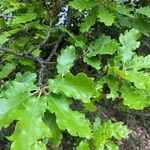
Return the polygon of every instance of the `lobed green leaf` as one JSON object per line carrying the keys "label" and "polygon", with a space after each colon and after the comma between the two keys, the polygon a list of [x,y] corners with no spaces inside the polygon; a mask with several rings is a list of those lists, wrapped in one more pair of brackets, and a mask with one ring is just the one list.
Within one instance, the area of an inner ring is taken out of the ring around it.
{"label": "lobed green leaf", "polygon": [[46,145],[41,140],[47,137],[51,137],[51,133],[49,128],[45,125],[42,119],[42,117],[46,109],[47,105],[46,101],[42,100],[41,99],[40,97],[36,97],[34,98],[30,98],[28,99],[28,103],[26,104],[26,108],[23,110],[19,110],[13,113],[13,116],[17,118],[17,120],[19,120],[16,125],[15,130],[12,136],[8,138],[10,139],[9,140],[13,141],[12,145],[11,146],[11,150],[27,150],[25,149],[32,150],[46,150]]}
{"label": "lobed green leaf", "polygon": [[72,98],[80,100],[84,103],[89,103],[91,98],[93,97],[97,97],[98,95],[98,93],[95,87],[95,83],[94,83],[92,78],[88,78],[86,74],[82,73],[80,73],[75,76],[70,73],[69,73],[64,77],[58,76],[54,79],[53,80],[49,80],[49,84],[50,90],[54,92],[55,93],[62,93],[66,95],[68,97],[74,97]]}
{"label": "lobed green leaf", "polygon": [[92,137],[91,136],[91,131],[90,124],[89,120],[85,118],[84,114],[80,113],[76,111],[72,111],[69,107],[68,99],[66,97],[58,95],[54,95],[50,97],[44,97],[48,102],[48,109],[51,113],[55,113],[56,117],[56,121],[60,129],[64,130],[67,129],[67,130],[70,134],[74,136],[78,136],[88,138]]}
{"label": "lobed green leaf", "polygon": [[75,64],[73,64],[76,58],[76,53],[75,53],[76,51],[74,46],[70,46],[68,47],[64,50],[61,51],[61,55],[59,57],[58,55],[57,62],[58,62],[57,65],[57,69],[58,73],[62,75],[63,76],[69,72],[70,72],[71,67],[74,65]]}
{"label": "lobed green leaf", "polygon": [[108,146],[110,146],[110,142],[107,141],[110,141],[112,137],[113,137],[118,140],[121,140],[123,138],[127,138],[129,133],[131,132],[126,128],[128,127],[124,126],[122,122],[120,122],[112,123],[110,120],[106,122],[99,126],[97,130],[95,132],[93,136],[93,140],[94,144],[97,149],[100,148],[104,149],[103,148],[105,147],[103,146],[108,144]]}

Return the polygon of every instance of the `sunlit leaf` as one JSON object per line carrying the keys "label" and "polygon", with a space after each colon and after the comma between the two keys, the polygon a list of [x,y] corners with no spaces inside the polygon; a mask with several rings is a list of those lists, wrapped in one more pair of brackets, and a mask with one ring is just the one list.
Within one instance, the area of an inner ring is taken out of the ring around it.
{"label": "sunlit leaf", "polygon": [[58,73],[62,75],[63,76],[70,71],[71,67],[72,67],[74,62],[76,58],[76,51],[74,46],[69,46],[71,47],[67,47],[67,48],[62,50],[61,53],[60,57],[59,55],[57,59],[58,64],[57,65],[57,69]]}
{"label": "sunlit leaf", "polygon": [[82,73],[80,73],[75,76],[70,73],[68,75],[67,73],[65,77],[58,76],[54,79],[49,81],[50,90],[54,92],[55,93],[63,93],[68,97],[72,97],[76,99],[80,100],[85,103],[89,103],[91,98],[93,97],[97,97],[98,96],[98,92],[96,91],[95,84],[92,79],[93,78],[88,78],[86,74]]}
{"label": "sunlit leaf", "polygon": [[121,96],[123,99],[123,103],[128,106],[128,107],[132,109],[132,108],[134,109],[141,110],[146,107],[150,106],[150,102],[149,98],[145,95],[145,93],[140,90],[138,90],[134,88],[127,84],[123,84],[125,85],[122,85],[121,90],[121,94],[122,92]]}
{"label": "sunlit leaf", "polygon": [[39,96],[38,98],[30,98],[28,103],[25,105],[27,105],[25,109],[23,110],[16,111],[13,115],[13,116],[17,116],[17,118],[19,121],[17,122],[15,130],[12,136],[8,138],[13,142],[11,146],[11,149],[14,150],[26,150],[27,148],[31,150],[44,150],[46,149],[46,145],[45,147],[44,144],[41,139],[45,138],[46,137],[51,137],[51,133],[49,128],[45,125],[42,119],[43,114],[46,109],[47,104],[46,101],[41,100]]}
{"label": "sunlit leaf", "polygon": [[48,109],[51,113],[55,113],[56,117],[56,121],[60,129],[64,130],[67,129],[67,130],[71,135],[76,136],[84,137],[89,138],[91,135],[91,131],[90,124],[89,120],[85,118],[84,114],[80,113],[76,111],[72,111],[69,107],[68,99],[62,96],[58,95],[52,95],[54,96],[45,97],[46,100],[47,98],[48,104]]}
{"label": "sunlit leaf", "polygon": [[114,22],[115,18],[116,18],[114,14],[108,10],[106,10],[108,9],[104,7],[100,7],[99,12],[97,17],[101,20],[99,21],[102,22],[107,26],[111,26]]}
{"label": "sunlit leaf", "polygon": [[[95,148],[100,148],[105,147],[103,146],[108,144],[106,143],[110,140],[111,140],[112,137],[118,140],[122,139],[123,138],[127,138],[129,133],[130,133],[126,126],[124,126],[122,122],[120,122],[112,123],[110,120],[106,122],[99,126],[97,130],[95,131],[93,139],[94,143],[94,145],[97,147]],[[110,147],[110,144],[109,145]]]}

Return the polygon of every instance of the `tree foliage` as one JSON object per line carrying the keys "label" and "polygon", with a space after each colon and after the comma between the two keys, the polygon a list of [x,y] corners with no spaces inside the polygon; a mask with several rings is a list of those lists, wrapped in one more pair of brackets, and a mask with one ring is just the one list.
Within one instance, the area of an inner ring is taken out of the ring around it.
{"label": "tree foliage", "polygon": [[[15,126],[13,134],[7,138],[12,142],[10,149],[15,150],[46,150],[47,144],[51,141],[53,149],[58,148],[63,138],[63,133],[66,132],[74,137],[78,137],[80,141],[76,149],[79,150],[87,150],[93,147],[98,150],[108,149],[109,150],[118,150],[119,146],[116,144],[116,140],[120,140],[123,138],[127,138],[130,131],[122,122],[113,122],[109,120],[105,122],[93,122],[88,116],[87,112],[95,110],[97,106],[97,102],[108,100],[121,101],[121,105],[125,106],[129,109],[141,110],[150,106],[150,76],[149,72],[150,64],[150,55],[143,55],[137,52],[141,42],[141,37],[148,36],[150,32],[149,28],[150,8],[146,3],[141,5],[137,8],[130,4],[126,5],[124,1],[96,0],[74,0],[70,1],[66,0],[62,1],[22,0],[0,0],[0,68],[0,128],[7,128],[12,122]],[[80,110],[73,107],[76,101],[84,107]],[[90,68],[95,73],[90,73],[86,68]],[[104,87],[108,87],[106,91]]]}

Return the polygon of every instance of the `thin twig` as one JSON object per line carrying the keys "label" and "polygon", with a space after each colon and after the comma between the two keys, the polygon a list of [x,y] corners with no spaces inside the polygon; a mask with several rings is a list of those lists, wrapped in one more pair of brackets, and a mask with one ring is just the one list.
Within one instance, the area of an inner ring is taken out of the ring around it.
{"label": "thin twig", "polygon": [[52,20],[49,26],[48,25],[47,35],[45,39],[40,43],[33,48],[29,51],[31,53],[36,49],[40,48],[45,45],[45,44],[49,39],[51,31],[52,24]]}
{"label": "thin twig", "polygon": [[21,53],[15,51],[7,48],[1,48],[0,51],[4,53],[8,53],[14,55],[18,57],[22,57],[30,59],[34,61],[38,61],[36,56],[35,58],[32,54],[23,52]]}
{"label": "thin twig", "polygon": [[48,40],[50,36],[52,24],[53,24],[53,20],[52,22],[51,20],[47,31],[47,35],[45,39],[43,40],[45,41],[43,41],[35,47],[39,48],[45,44]]}
{"label": "thin twig", "polygon": [[48,61],[49,63],[55,54],[61,42],[65,35],[65,33],[62,33],[59,37],[53,49],[47,59],[47,63]]}
{"label": "thin twig", "polygon": [[38,79],[38,84],[42,90],[44,87],[43,79],[44,77],[44,72],[46,68],[46,64],[45,66],[43,59],[39,58],[38,57],[38,61],[40,65],[40,69]]}

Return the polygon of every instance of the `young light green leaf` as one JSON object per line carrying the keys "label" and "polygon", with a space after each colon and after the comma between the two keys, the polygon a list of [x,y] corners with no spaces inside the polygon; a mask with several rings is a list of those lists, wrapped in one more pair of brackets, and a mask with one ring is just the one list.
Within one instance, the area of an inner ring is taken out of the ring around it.
{"label": "young light green leaf", "polygon": [[85,103],[84,106],[84,110],[87,111],[92,112],[96,111],[97,108],[96,105],[92,102],[88,103]]}
{"label": "young light green leaf", "polygon": [[129,133],[131,132],[127,129],[127,127],[123,125],[123,122],[120,122],[112,123],[110,120],[101,125],[99,127],[95,132],[93,136],[93,140],[94,144],[97,149],[100,147],[104,147],[104,145],[106,145],[108,141],[110,141],[112,137],[113,137],[118,140],[121,140],[123,138],[127,138]]}
{"label": "young light green leaf", "polygon": [[74,46],[71,46],[67,47],[68,48],[62,50],[61,53],[61,54],[62,55],[58,56],[57,61],[58,62],[57,65],[57,69],[58,73],[62,75],[63,77],[66,73],[70,72],[71,67],[72,67],[74,62],[76,58],[76,53],[75,53],[76,51]]}
{"label": "young light green leaf", "polygon": [[4,32],[1,36],[0,34],[0,46],[7,42],[9,39],[9,37],[12,35],[8,32]]}
{"label": "young light green leaf", "polygon": [[17,10],[22,8],[23,10],[23,7],[27,6],[25,4],[20,2],[21,3],[14,2],[16,3],[10,2],[10,3],[11,7],[10,5],[7,9],[4,10],[3,14],[7,14],[11,12],[13,12]]}
{"label": "young light green leaf", "polygon": [[[23,103],[27,102],[29,98],[31,95],[30,91],[37,89],[33,83],[34,82],[36,77],[35,74],[33,74],[28,72],[23,75],[18,75],[18,77],[13,81],[7,84],[6,89],[7,87],[7,89],[1,92],[0,97],[0,128],[5,126],[5,127],[9,125],[15,118],[13,118],[11,114],[14,110],[19,108]],[[29,78],[30,78],[30,80],[26,80]]]}
{"label": "young light green leaf", "polygon": [[9,37],[18,32],[20,29],[16,29],[8,31],[7,31],[0,35],[0,48],[1,46],[1,45],[5,44],[8,40],[9,42]]}
{"label": "young light green leaf", "polygon": [[[19,110],[13,113],[13,116],[16,116],[17,120],[19,120],[16,125],[15,132],[14,130],[13,136],[12,134],[10,138],[9,136],[9,140],[13,141],[12,145],[11,146],[11,150],[27,150],[25,149],[34,150],[38,150],[36,149],[42,150],[46,150],[46,147],[42,141],[42,139],[48,137],[46,138],[51,137],[51,133],[49,128],[46,126],[42,120],[42,117],[46,109],[47,104],[46,101],[45,101],[39,97],[35,97],[33,98],[29,98],[29,100],[27,104],[26,103],[26,108],[23,110]],[[42,145],[43,148],[41,148],[41,143]]]}
{"label": "young light green leaf", "polygon": [[144,57],[145,56],[136,56],[136,54],[130,62],[129,62],[127,67],[130,69],[137,71],[138,71],[145,68],[145,69],[150,68],[150,54]]}
{"label": "young light green leaf", "polygon": [[126,80],[127,80],[134,83],[135,86],[139,89],[141,89],[150,90],[150,75],[147,73],[138,72],[134,71],[127,71],[125,72],[126,76]]}
{"label": "young light green leaf", "polygon": [[122,97],[124,101],[123,102],[125,106],[126,104],[129,108],[134,109],[141,110],[146,107],[149,107],[150,106],[150,102],[149,98],[145,95],[145,93],[140,90],[138,90],[134,88],[127,84],[123,84],[125,85],[122,85],[120,92],[122,93],[121,96]]}
{"label": "young light green leaf", "polygon": [[112,141],[108,141],[106,144],[107,149],[110,150],[119,150],[119,148],[117,144],[116,144]]}
{"label": "young light green leaf", "polygon": [[117,68],[114,68],[114,72],[118,74],[121,78],[129,81],[133,83],[134,83],[135,86],[139,89],[150,90],[150,77],[148,73],[138,72],[134,70],[127,70],[129,71],[125,70],[121,70]]}
{"label": "young light green leaf", "polygon": [[107,76],[105,80],[105,81],[110,89],[110,93],[108,95],[107,93],[107,98],[112,98],[112,100],[114,100],[119,97],[119,92],[118,94],[119,90],[119,84],[115,78],[116,77],[109,75],[111,76]]}
{"label": "young light green leaf", "polygon": [[97,130],[101,123],[101,119],[98,117],[96,117],[94,123],[93,121],[93,126],[95,132]]}
{"label": "young light green leaf", "polygon": [[129,17],[133,17],[134,16],[130,13],[132,10],[132,8],[121,6],[122,5],[118,5],[115,7],[115,11],[121,14],[125,15]]}
{"label": "young light green leaf", "polygon": [[131,60],[132,57],[134,53],[133,52],[134,50],[140,46],[140,42],[136,40],[138,40],[140,36],[140,35],[138,30],[136,29],[132,29],[130,30],[125,32],[123,36],[123,34],[120,35],[119,40],[122,45],[119,50],[119,53],[121,57],[123,62],[125,62]]}
{"label": "young light green leaf", "polygon": [[86,74],[82,73],[80,73],[75,76],[73,74],[69,73],[63,78],[60,76],[58,76],[54,79],[49,81],[50,90],[54,92],[55,93],[63,93],[68,97],[74,97],[72,98],[80,100],[85,103],[89,103],[91,98],[93,97],[97,97],[98,95],[98,93],[95,87],[95,83],[94,83],[92,78],[88,78]]}
{"label": "young light green leaf", "polygon": [[77,150],[90,150],[90,147],[88,142],[86,141],[81,141],[77,147]]}
{"label": "young light green leaf", "polygon": [[60,129],[64,130],[67,129],[67,130],[71,135],[76,136],[84,137],[89,138],[91,137],[91,131],[90,124],[89,120],[85,118],[84,114],[80,113],[76,111],[72,111],[69,107],[68,99],[65,97],[58,95],[54,95],[50,97],[48,97],[48,96],[43,99],[47,99],[48,103],[48,109],[51,113],[55,113],[56,117],[56,121]]}
{"label": "young light green leaf", "polygon": [[114,22],[115,18],[116,18],[114,14],[111,12],[105,7],[100,7],[99,12],[97,17],[101,20],[99,21],[102,22],[107,26],[111,26]]}

